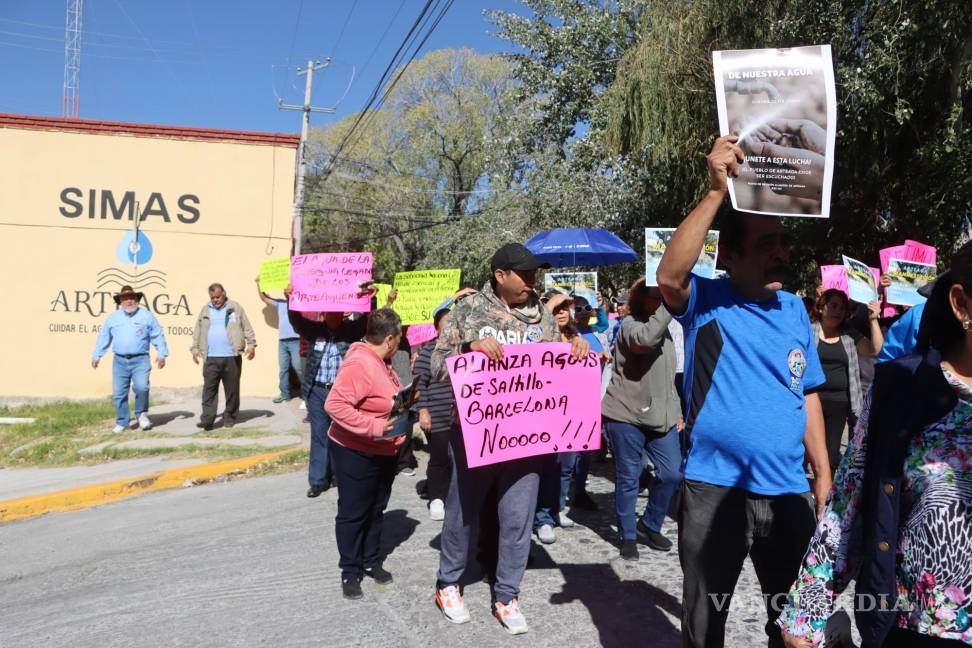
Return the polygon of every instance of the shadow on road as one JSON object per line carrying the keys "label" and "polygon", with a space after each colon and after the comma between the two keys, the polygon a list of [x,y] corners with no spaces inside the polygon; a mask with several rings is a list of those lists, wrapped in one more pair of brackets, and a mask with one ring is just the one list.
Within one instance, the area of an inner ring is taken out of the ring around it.
{"label": "shadow on road", "polygon": [[605,646],[647,647],[656,648],[675,648],[681,645],[681,634],[663,611],[679,619],[681,615],[680,602],[669,594],[642,580],[621,580],[610,564],[560,564],[559,566],[565,581],[561,592],[550,595],[550,602],[555,605],[578,601],[586,607],[599,634],[599,644]]}
{"label": "shadow on road", "polygon": [[381,535],[381,554],[386,558],[392,554],[396,548],[407,541],[414,533],[419,523],[416,519],[408,517],[408,512],[402,508],[384,512],[384,517]]}
{"label": "shadow on road", "polygon": [[248,409],[250,410],[240,410],[236,419],[237,423],[242,423],[251,420],[263,417],[269,418],[275,416],[274,411],[266,410]]}
{"label": "shadow on road", "polygon": [[197,415],[193,412],[184,410],[178,410],[180,411],[175,411],[157,414],[152,413],[150,418],[154,427],[163,426],[177,419],[192,419]]}

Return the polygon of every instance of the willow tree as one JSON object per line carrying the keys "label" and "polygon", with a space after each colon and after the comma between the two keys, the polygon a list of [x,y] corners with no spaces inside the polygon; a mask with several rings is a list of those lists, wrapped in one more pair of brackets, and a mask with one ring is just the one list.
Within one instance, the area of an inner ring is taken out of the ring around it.
{"label": "willow tree", "polygon": [[972,130],[969,123],[972,93],[972,3],[960,0],[940,2],[808,1],[783,0],[756,4],[739,0],[659,0],[642,13],[639,45],[622,60],[615,82],[604,97],[609,118],[604,137],[611,153],[629,156],[647,171],[641,189],[652,224],[675,224],[704,190],[706,179],[704,156],[718,132],[711,64],[711,50],[830,44],[833,48],[838,100],[838,132],[831,218],[828,222],[787,220],[794,239],[794,279],[807,285],[817,262],[833,262],[841,252],[876,263],[878,248],[914,237],[949,251],[972,204]]}

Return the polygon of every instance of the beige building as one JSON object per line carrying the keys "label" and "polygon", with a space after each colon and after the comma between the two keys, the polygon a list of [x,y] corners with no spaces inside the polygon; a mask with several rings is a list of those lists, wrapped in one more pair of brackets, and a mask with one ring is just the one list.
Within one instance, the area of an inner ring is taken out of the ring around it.
{"label": "beige building", "polygon": [[243,363],[242,393],[269,396],[277,392],[277,317],[258,297],[254,280],[262,259],[289,255],[297,135],[187,128],[0,114],[0,239],[3,243],[0,271],[6,278],[0,298],[0,395],[85,397],[111,394],[110,362],[93,371],[89,363],[99,327],[115,306],[112,296],[126,283],[146,294],[144,305],[159,317],[171,352],[166,368],[152,371],[152,386],[184,387],[201,385],[201,367],[193,364],[189,351],[195,318],[208,299],[206,288],[212,282],[222,282],[230,298],[242,303],[255,327],[258,345],[255,361]]}

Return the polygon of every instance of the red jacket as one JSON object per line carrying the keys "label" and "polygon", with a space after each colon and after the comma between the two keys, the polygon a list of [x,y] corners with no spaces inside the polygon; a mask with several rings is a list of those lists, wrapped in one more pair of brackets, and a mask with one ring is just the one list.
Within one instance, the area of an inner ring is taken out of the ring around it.
{"label": "red jacket", "polygon": [[326,400],[325,409],[333,421],[328,433],[330,439],[347,448],[380,455],[397,455],[397,447],[405,442],[405,435],[389,439],[381,438],[393,405],[401,386],[394,369],[364,342],[357,342],[349,348]]}

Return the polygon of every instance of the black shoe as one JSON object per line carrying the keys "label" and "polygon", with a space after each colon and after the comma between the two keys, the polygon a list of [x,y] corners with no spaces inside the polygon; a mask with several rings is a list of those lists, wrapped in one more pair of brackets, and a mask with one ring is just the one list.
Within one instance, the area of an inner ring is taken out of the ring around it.
{"label": "black shoe", "polygon": [[196,424],[196,427],[202,429],[206,431],[210,431],[214,428],[212,423],[206,423],[201,421]]}
{"label": "black shoe", "polygon": [[228,418],[224,418],[223,423],[223,427],[226,428],[233,428],[237,422],[236,419]]}
{"label": "black shoe", "polygon": [[344,579],[342,582],[342,591],[344,598],[354,600],[361,599],[363,596],[360,579]]}
{"label": "black shoe", "polygon": [[661,534],[648,528],[640,519],[636,527],[637,532],[648,546],[653,549],[659,551],[666,552],[670,551],[673,545],[672,541]]}
{"label": "black shoe", "polygon": [[572,506],[575,508],[586,511],[596,511],[600,508],[598,505],[585,490],[579,490],[575,492],[572,502]]}
{"label": "black shoe", "polygon": [[308,490],[306,494],[308,498],[315,498],[317,497],[328,489],[323,485],[311,485]]}
{"label": "black shoe", "polygon": [[623,540],[620,549],[620,555],[623,560],[630,561],[637,561],[639,558],[639,553],[636,541],[634,540]]}
{"label": "black shoe", "polygon": [[393,579],[392,574],[379,565],[374,567],[365,569],[363,574],[374,580],[377,584],[384,585],[392,583]]}
{"label": "black shoe", "polygon": [[289,401],[291,397],[286,397],[281,395],[273,399],[272,398],[272,403],[277,404],[283,403]]}

